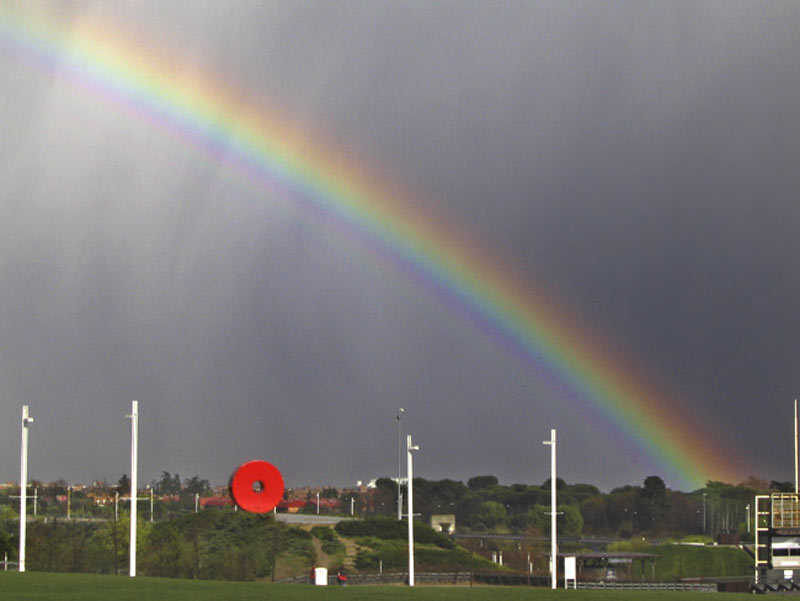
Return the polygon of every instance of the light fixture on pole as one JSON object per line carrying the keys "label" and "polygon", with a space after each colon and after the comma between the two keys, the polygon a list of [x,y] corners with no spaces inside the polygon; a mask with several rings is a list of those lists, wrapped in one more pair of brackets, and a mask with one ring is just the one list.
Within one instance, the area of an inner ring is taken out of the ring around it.
{"label": "light fixture on pole", "polygon": [[408,550],[409,554],[408,565],[408,582],[409,586],[413,587],[415,578],[414,573],[414,552],[413,501],[413,467],[412,452],[419,450],[419,445],[412,445],[412,437],[409,433],[407,437],[407,487],[408,525]]}
{"label": "light fixture on pole", "polygon": [[138,466],[138,401],[134,400],[131,407],[131,414],[125,416],[131,419],[131,453],[130,502],[130,520],[129,577],[136,577],[136,540],[137,530]]}
{"label": "light fixture on pole", "polygon": [[29,405],[22,405],[21,434],[20,485],[20,520],[19,543],[18,568],[19,572],[25,572],[26,529],[27,482],[28,480],[28,430],[29,426],[35,419],[29,415]]}
{"label": "light fixture on pole", "polygon": [[748,535],[751,531],[750,522],[750,504],[746,504],[746,519],[747,531]]}
{"label": "light fixture on pole", "polygon": [[543,441],[543,445],[551,445],[551,548],[551,588],[556,590],[557,586],[557,530],[556,519],[557,515],[556,492],[556,429],[551,429],[551,439],[548,441]]}
{"label": "light fixture on pole", "polygon": [[402,520],[402,503],[401,480],[402,450],[401,427],[401,421],[404,410],[401,406],[398,410],[396,417],[398,428],[398,467],[397,490],[397,509],[398,521]]}

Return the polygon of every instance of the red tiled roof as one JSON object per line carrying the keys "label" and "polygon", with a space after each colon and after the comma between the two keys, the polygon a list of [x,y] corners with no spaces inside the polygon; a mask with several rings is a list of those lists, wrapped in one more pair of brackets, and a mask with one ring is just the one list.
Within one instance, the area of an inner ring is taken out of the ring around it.
{"label": "red tiled roof", "polygon": [[198,500],[201,507],[222,507],[227,506],[233,504],[232,499],[228,497],[218,496],[213,497],[202,497]]}

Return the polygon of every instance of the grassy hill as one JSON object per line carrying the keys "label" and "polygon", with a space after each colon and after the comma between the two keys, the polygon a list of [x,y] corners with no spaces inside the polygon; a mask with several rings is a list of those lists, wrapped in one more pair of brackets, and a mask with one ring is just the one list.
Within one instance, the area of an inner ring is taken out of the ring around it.
{"label": "grassy hill", "polygon": [[743,550],[732,547],[697,546],[677,545],[660,545],[647,548],[646,552],[657,554],[659,558],[656,564],[656,580],[663,581],[675,581],[685,578],[695,578],[699,577],[710,578],[723,576],[732,577],[736,576],[753,577],[753,560]]}

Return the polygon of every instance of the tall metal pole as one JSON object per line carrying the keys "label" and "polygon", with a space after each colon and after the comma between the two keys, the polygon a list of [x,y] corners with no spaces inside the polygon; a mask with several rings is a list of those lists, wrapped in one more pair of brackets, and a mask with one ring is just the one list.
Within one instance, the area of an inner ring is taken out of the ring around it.
{"label": "tall metal pole", "polygon": [[795,492],[797,495],[800,491],[799,487],[798,468],[798,408],[797,399],[795,399],[794,404],[794,457],[795,479]]}
{"label": "tall metal pole", "polygon": [[557,589],[557,527],[556,523],[557,513],[556,480],[557,482],[556,471],[556,429],[551,429],[551,439],[548,441],[543,441],[543,444],[551,446],[551,544],[551,589]]}
{"label": "tall metal pole", "polygon": [[402,505],[401,478],[402,454],[401,422],[404,411],[404,408],[399,408],[396,417],[398,428],[398,468],[397,491],[397,511],[398,521],[402,521]]}
{"label": "tall metal pole", "polygon": [[19,544],[18,567],[19,572],[25,572],[26,529],[26,522],[28,467],[28,427],[35,420],[29,416],[29,405],[22,405],[21,431],[20,476],[20,521]]}
{"label": "tall metal pole", "polygon": [[747,527],[747,531],[748,535],[751,531],[750,522],[750,504],[746,504],[746,512],[747,516],[746,521]]}
{"label": "tall metal pole", "polygon": [[413,467],[412,452],[420,449],[418,446],[412,444],[412,435],[407,435],[407,495],[408,517],[408,550],[409,554],[408,563],[408,583],[411,588],[415,584],[414,561],[414,542],[413,511]]}
{"label": "tall metal pole", "polygon": [[136,577],[136,552],[138,488],[138,401],[134,400],[131,407],[131,414],[127,416],[131,419],[131,472],[130,485],[131,489],[130,494],[130,543],[129,556],[130,560],[129,569],[129,577]]}

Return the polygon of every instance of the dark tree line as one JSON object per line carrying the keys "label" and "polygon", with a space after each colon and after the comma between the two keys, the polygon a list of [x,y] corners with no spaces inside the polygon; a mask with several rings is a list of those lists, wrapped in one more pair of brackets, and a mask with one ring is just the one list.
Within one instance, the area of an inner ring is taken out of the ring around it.
{"label": "dark tree line", "polygon": [[[709,481],[704,488],[687,493],[668,489],[660,477],[653,475],[646,478],[641,486],[624,486],[605,493],[590,484],[569,484],[560,479],[556,482],[560,532],[573,535],[593,535],[626,538],[634,536],[669,537],[700,535],[715,537],[721,534],[747,535],[747,507],[753,508],[754,495],[786,489],[788,484],[777,482],[768,483],[752,478],[739,485]],[[496,477],[482,474],[466,481],[414,479],[415,508],[426,518],[434,514],[454,514],[459,530],[525,533],[538,530],[543,533],[549,531],[550,479],[539,485],[515,484],[502,486]],[[396,514],[397,484],[388,477],[379,479],[366,508],[369,513],[388,515]]]}

